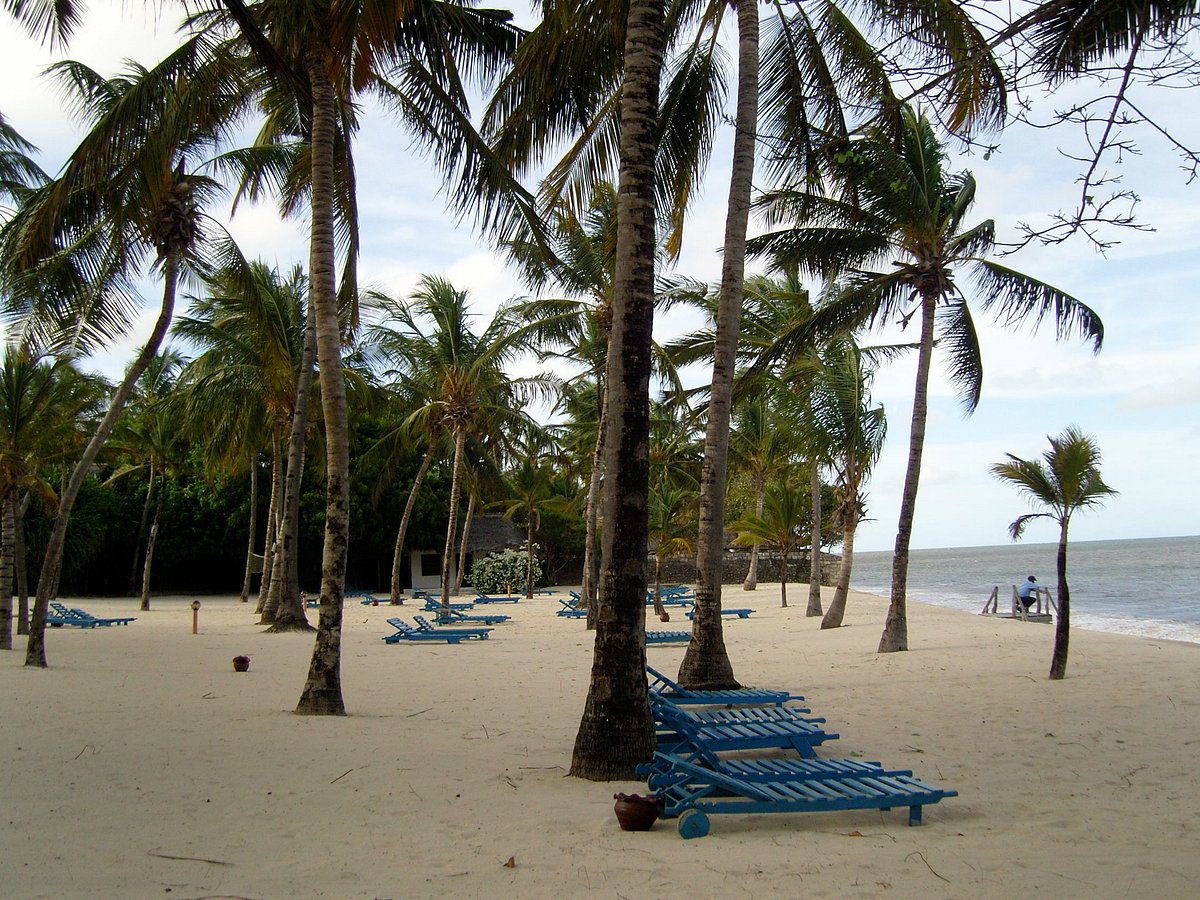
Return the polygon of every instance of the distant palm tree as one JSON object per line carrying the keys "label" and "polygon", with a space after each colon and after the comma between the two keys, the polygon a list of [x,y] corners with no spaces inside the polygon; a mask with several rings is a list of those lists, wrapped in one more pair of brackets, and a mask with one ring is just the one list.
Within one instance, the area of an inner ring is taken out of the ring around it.
{"label": "distant palm tree", "polygon": [[739,532],[737,543],[744,546],[763,544],[774,547],[781,554],[781,607],[788,607],[786,591],[790,555],[803,543],[803,531],[809,514],[807,493],[790,480],[774,483],[768,487],[764,500],[764,511],[762,515],[749,515],[734,523],[731,527]]}
{"label": "distant palm tree", "polygon": [[1067,552],[1069,520],[1078,511],[1099,506],[1104,499],[1118,493],[1103,482],[1099,469],[1100,451],[1094,439],[1072,426],[1057,437],[1050,437],[1050,450],[1043,453],[1042,460],[1027,460],[1007,453],[1007,462],[993,464],[990,471],[1001,480],[1014,484],[1032,503],[1046,507],[1050,511],[1021,515],[1009,527],[1013,541],[1019,540],[1029,522],[1038,518],[1050,518],[1058,523],[1060,531],[1057,553],[1057,600],[1058,612],[1053,653],[1049,677],[1054,680],[1065,678],[1069,640],[1070,595],[1067,579]]}
{"label": "distant palm tree", "polygon": [[[377,295],[374,300],[379,311],[400,325],[398,331],[387,321],[368,327],[365,338],[377,355],[388,360],[397,372],[412,382],[414,393],[425,398],[424,405],[411,415],[444,429],[454,442],[447,536],[442,561],[442,602],[448,604],[452,585],[451,575],[468,439],[498,427],[512,436],[518,434],[529,421],[511,380],[504,372],[504,365],[523,349],[516,337],[516,321],[510,308],[501,308],[480,334],[471,331],[468,293],[437,276],[424,276],[405,304]],[[526,383],[537,386],[539,378]]]}
{"label": "distant palm tree", "polygon": [[[951,378],[961,390],[969,412],[978,404],[982,385],[982,359],[967,294],[955,278],[960,267],[972,271],[983,310],[992,311],[1006,327],[1038,322],[1050,315],[1060,338],[1077,332],[1099,348],[1103,338],[1103,324],[1091,309],[1064,291],[986,259],[995,242],[995,227],[991,219],[967,228],[965,218],[975,200],[975,181],[969,172],[950,173],[945,150],[927,117],[905,107],[901,115],[902,137],[898,144],[885,130],[874,127],[833,155],[834,172],[846,196],[839,198],[796,192],[778,192],[767,199],[774,216],[794,217],[804,225],[763,235],[750,243],[756,252],[769,253],[779,266],[797,266],[825,278],[843,278],[844,292],[815,312],[811,319],[782,338],[781,343],[804,347],[818,337],[900,319],[904,324],[919,313],[921,327],[908,460],[893,559],[891,601],[878,652],[907,650],[906,588],[910,545],[927,420],[929,375],[935,345],[949,357]],[[874,264],[892,264],[889,270],[871,271],[862,267]]]}
{"label": "distant palm tree", "polygon": [[649,538],[654,550],[655,562],[655,576],[652,596],[655,615],[661,617],[665,614],[661,593],[662,569],[666,559],[673,556],[691,556],[695,551],[695,545],[690,536],[695,526],[695,504],[696,496],[694,490],[673,486],[665,480],[661,480],[652,486],[650,493],[649,520]]}
{"label": "distant palm tree", "polygon": [[[0,544],[0,649],[12,649],[12,594],[17,571],[25,562],[16,553],[22,508],[35,495],[51,510],[57,505],[58,498],[42,467],[62,464],[77,455],[100,393],[92,382],[80,376],[67,359],[44,360],[36,358],[19,348],[6,347],[0,373]],[[27,634],[28,610],[22,607],[20,620]]]}

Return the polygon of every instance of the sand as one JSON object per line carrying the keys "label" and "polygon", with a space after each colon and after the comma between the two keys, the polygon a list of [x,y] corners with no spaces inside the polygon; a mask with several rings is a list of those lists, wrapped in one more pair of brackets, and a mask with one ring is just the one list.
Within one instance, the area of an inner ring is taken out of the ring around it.
{"label": "sand", "polygon": [[[645,833],[621,832],[613,816],[613,791],[645,791],[637,782],[595,783],[565,777],[590,671],[592,642],[582,622],[554,616],[557,600],[545,597],[497,608],[514,616],[486,641],[463,645],[385,645],[386,618],[414,610],[347,604],[343,664],[346,718],[293,716],[313,645],[311,635],[264,635],[249,608],[231,597],[201,597],[200,634],[191,634],[191,597],[155,597],[151,612],[138,613],[129,599],[77,602],[97,615],[138,615],[129,627],[49,632],[49,670],[25,670],[22,649],[0,654],[0,753],[6,761],[0,798],[0,895],[8,898],[281,897],[1013,897],[1196,897],[1200,880],[1200,765],[1200,656],[1195,645],[1075,630],[1066,681],[1047,681],[1052,638],[1050,626],[994,619],[910,603],[910,652],[876,655],[885,601],[853,595],[844,628],[824,633],[803,613],[804,590],[792,588],[793,608],[781,609],[777,585],[750,593],[727,589],[726,606],[754,606],[754,617],[726,623],[726,640],[738,677],[749,685],[790,688],[842,735],[821,753],[882,761],[961,794],[925,809],[925,825],[908,828],[904,810],[713,818],[709,837],[684,842],[670,820]],[[683,646],[650,647],[650,663],[673,675]],[[241,653],[253,658],[249,673],[235,674],[230,660]]]}

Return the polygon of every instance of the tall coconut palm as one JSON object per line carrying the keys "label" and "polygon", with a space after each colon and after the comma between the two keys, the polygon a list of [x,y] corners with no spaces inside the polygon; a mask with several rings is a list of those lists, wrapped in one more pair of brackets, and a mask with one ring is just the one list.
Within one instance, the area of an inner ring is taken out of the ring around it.
{"label": "tall coconut palm", "polygon": [[[817,311],[810,321],[782,338],[782,344],[800,346],[818,336],[920,315],[920,335],[909,452],[893,561],[890,605],[879,652],[907,650],[906,588],[909,556],[928,409],[928,385],[935,344],[947,354],[951,378],[960,389],[969,412],[978,404],[982,385],[982,366],[977,335],[968,303],[969,292],[955,278],[960,267],[972,273],[981,310],[994,313],[1003,326],[1037,325],[1049,315],[1060,339],[1078,333],[1099,349],[1103,338],[1103,324],[1093,311],[1068,293],[985,258],[996,240],[992,220],[968,227],[965,219],[975,199],[975,181],[968,172],[949,172],[945,150],[928,119],[907,107],[902,113],[903,139],[898,143],[875,127],[834,156],[840,181],[853,196],[851,200],[780,191],[768,199],[774,215],[795,216],[803,225],[763,235],[751,243],[756,252],[770,253],[778,264],[797,266],[825,277],[845,276],[847,286],[840,296]],[[891,263],[890,270],[872,271],[864,266]]]}
{"label": "tall coconut palm", "polygon": [[80,488],[136,382],[154,356],[173,315],[178,279],[195,264],[200,243],[200,207],[215,185],[188,169],[188,162],[214,147],[225,126],[247,102],[231,67],[199,65],[213,54],[211,43],[196,36],[152,70],[133,66],[128,74],[107,80],[79,63],[63,62],[54,69],[76,98],[79,115],[90,129],[58,178],[28,197],[5,229],[5,262],[10,305],[16,305],[31,336],[77,345],[122,332],[132,324],[132,302],[127,279],[146,262],[161,273],[164,298],[147,341],[130,367],[61,495],[59,509],[45,553],[31,625],[25,665],[45,668],[45,617],[62,562],[67,523]]}
{"label": "tall coconut palm", "polygon": [[[631,777],[635,766],[651,757],[654,744],[654,725],[648,703],[645,680],[645,557],[647,542],[649,471],[649,391],[655,283],[656,215],[655,164],[658,136],[657,107],[664,46],[663,9],[659,0],[630,0],[626,17],[618,149],[620,163],[612,318],[606,374],[609,390],[605,453],[606,482],[602,508],[602,569],[595,646],[589,690],[575,743],[570,773],[593,781]],[[620,21],[610,13],[609,24]]]}
{"label": "tall coconut palm", "polygon": [[1013,541],[1019,540],[1029,522],[1039,518],[1050,518],[1060,526],[1056,560],[1058,617],[1056,622],[1054,647],[1049,677],[1053,680],[1064,679],[1069,646],[1070,594],[1067,579],[1068,529],[1072,516],[1079,511],[1099,506],[1105,498],[1118,493],[1104,482],[1100,473],[1100,452],[1096,441],[1075,427],[1070,427],[1057,437],[1049,437],[1050,449],[1042,454],[1042,460],[1027,460],[1008,453],[1006,462],[994,464],[989,471],[998,478],[1014,485],[1032,502],[1049,510],[1019,516],[1009,527]]}

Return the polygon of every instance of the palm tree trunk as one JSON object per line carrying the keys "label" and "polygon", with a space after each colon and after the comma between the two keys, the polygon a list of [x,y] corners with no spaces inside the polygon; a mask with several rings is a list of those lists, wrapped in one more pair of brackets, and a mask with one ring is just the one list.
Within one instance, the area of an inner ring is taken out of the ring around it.
{"label": "palm tree trunk", "polygon": [[465,451],[466,431],[464,424],[455,424],[455,449],[452,467],[452,480],[449,504],[447,534],[442,559],[441,586],[441,599],[444,606],[449,607],[451,590],[451,574],[458,515],[458,506],[460,501],[462,460]]}
{"label": "palm tree trunk", "polygon": [[0,494],[0,650],[13,650],[13,592],[15,565],[15,497],[14,490],[9,484]]}
{"label": "palm tree trunk", "polygon": [[[166,493],[165,484],[159,488],[154,514],[149,533],[143,566],[140,609],[144,611],[150,611],[150,584],[154,549],[161,521],[161,516],[165,502]],[[159,481],[163,480],[164,476],[160,474]]]}
{"label": "palm tree trunk", "polygon": [[465,574],[466,565],[469,546],[469,537],[477,504],[477,496],[473,491],[469,498],[468,506],[464,521],[459,547],[457,567],[455,575],[453,592],[456,596],[460,593]]}
{"label": "palm tree trunk", "polygon": [[664,559],[656,554],[655,563],[655,579],[653,595],[653,605],[655,616],[661,620],[666,611],[661,598],[661,572]]}
{"label": "palm tree trunk", "polygon": [[1060,680],[1065,677],[1069,646],[1069,632],[1070,604],[1069,589],[1067,579],[1067,541],[1069,517],[1063,516],[1060,525],[1060,537],[1058,545],[1056,561],[1057,579],[1057,616],[1055,626],[1055,637],[1049,679]]}
{"label": "palm tree trunk", "polygon": [[271,586],[271,602],[273,613],[268,631],[272,633],[313,630],[307,619],[300,593],[298,540],[299,536],[299,509],[306,450],[306,434],[314,361],[317,355],[318,316],[312,290],[306,325],[304,347],[297,377],[296,397],[288,443],[286,473],[282,495],[281,525],[277,536],[278,552],[282,557],[281,578]]}
{"label": "palm tree trunk", "polygon": [[401,605],[401,567],[404,541],[420,487],[432,463],[436,437],[431,435],[424,459],[414,479],[397,532],[391,574],[390,599],[392,605]]}
{"label": "palm tree trunk", "polygon": [[781,575],[781,608],[788,608],[786,592],[786,587],[788,582],[789,554],[785,551],[781,551],[781,564],[782,568]]}
{"label": "palm tree trunk", "polygon": [[651,759],[655,744],[654,723],[648,703],[645,670],[645,607],[649,472],[649,397],[656,253],[655,164],[658,129],[658,101],[664,42],[663,0],[631,0],[628,8],[620,105],[619,182],[612,327],[605,380],[609,391],[609,420],[605,441],[605,488],[603,494],[602,564],[594,655],[589,688],[573,751],[570,774],[592,780],[633,779],[636,765]]}
{"label": "palm tree trunk", "polygon": [[806,611],[807,618],[822,615],[821,588],[823,578],[821,550],[822,540],[822,489],[819,466],[814,459],[811,464],[810,479],[812,518],[810,533],[810,566],[808,604]]}
{"label": "palm tree trunk", "polygon": [[738,82],[732,171],[728,198],[721,280],[714,337],[712,378],[700,492],[697,555],[697,581],[692,636],[677,676],[681,685],[694,689],[726,689],[738,687],[723,639],[721,604],[725,540],[725,502],[732,392],[743,299],[746,236],[751,199],[758,114],[759,69],[759,18],[756,0],[735,0],[738,19]]}
{"label": "palm tree trunk", "polygon": [[312,312],[315,317],[322,404],[326,438],[326,508],[319,623],[306,684],[296,708],[297,714],[345,715],[340,678],[341,635],[349,535],[349,433],[345,386],[341,354],[341,336],[336,298],[334,223],[334,147],[336,111],[329,50],[313,43],[306,49],[305,66],[314,95],[311,131],[311,234],[310,265]]}
{"label": "palm tree trunk", "polygon": [[534,526],[532,514],[531,513],[530,520],[527,524],[527,537],[526,544],[527,558],[526,599],[530,599],[533,597],[534,583],[533,573],[534,547]]}
{"label": "palm tree trunk", "polygon": [[254,558],[255,533],[257,506],[258,476],[257,471],[257,450],[251,454],[250,472],[249,520],[248,533],[247,552],[243,584],[240,596],[241,603],[248,603]]}
{"label": "palm tree trunk", "polygon": [[582,606],[589,611],[586,620],[588,630],[594,630],[597,605],[597,594],[599,581],[600,559],[597,550],[597,531],[599,523],[599,510],[603,476],[603,463],[608,414],[608,391],[602,376],[599,381],[600,387],[598,432],[593,455],[593,463],[587,501],[585,536],[585,551],[581,592]]}
{"label": "palm tree trunk", "polygon": [[932,292],[922,292],[922,328],[918,359],[908,459],[893,558],[890,602],[884,629],[877,652],[907,651],[906,588],[910,545],[922,459],[928,406],[928,385],[932,361],[937,294]]}
{"label": "palm tree trunk", "polygon": [[154,500],[153,494],[156,481],[155,460],[152,454],[150,461],[146,496],[144,501],[138,529],[136,533],[135,542],[128,581],[127,596],[131,597],[137,594],[138,575],[141,569],[140,564],[141,560],[142,542],[150,516],[150,510]]}
{"label": "palm tree trunk", "polygon": [[[758,581],[759,555],[759,544],[754,544],[751,548],[747,575],[743,583],[743,590],[750,591],[756,590]],[[754,485],[756,518],[761,519],[763,515],[765,495],[765,479],[756,477]]]}
{"label": "palm tree trunk", "polygon": [[66,530],[74,504],[94,461],[110,434],[136,383],[154,357],[171,322],[176,296],[181,250],[170,250],[163,259],[164,293],[159,315],[144,346],[129,368],[111,401],[105,415],[92,435],[59,498],[59,508],[48,539],[39,576],[37,593],[33,607],[25,663],[29,667],[47,667],[45,644],[46,619],[50,601],[56,594],[64,554]]}
{"label": "palm tree trunk", "polygon": [[272,465],[271,486],[264,542],[263,567],[260,583],[259,597],[255,612],[261,616],[260,624],[268,625],[273,620],[265,614],[270,601],[270,587],[274,572],[277,544],[280,499],[282,494],[282,463],[281,440],[277,427],[272,433]]}
{"label": "palm tree trunk", "polygon": [[31,495],[27,492],[22,498],[16,512],[16,517],[14,525],[15,577],[17,585],[18,603],[17,635],[28,635],[30,626],[28,584],[26,560],[26,549],[24,519],[30,500]]}
{"label": "palm tree trunk", "polygon": [[841,626],[843,622],[852,570],[854,544],[857,525],[857,521],[852,520],[843,526],[842,559],[833,598],[820,626],[822,630],[835,628]]}

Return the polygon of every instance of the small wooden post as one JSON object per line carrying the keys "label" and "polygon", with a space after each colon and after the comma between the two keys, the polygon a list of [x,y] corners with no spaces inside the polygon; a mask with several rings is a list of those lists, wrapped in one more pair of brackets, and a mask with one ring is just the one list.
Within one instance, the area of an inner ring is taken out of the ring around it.
{"label": "small wooden post", "polygon": [[201,606],[200,600],[196,600],[191,603],[191,608],[193,612],[192,629],[192,634],[198,634],[198,612]]}

